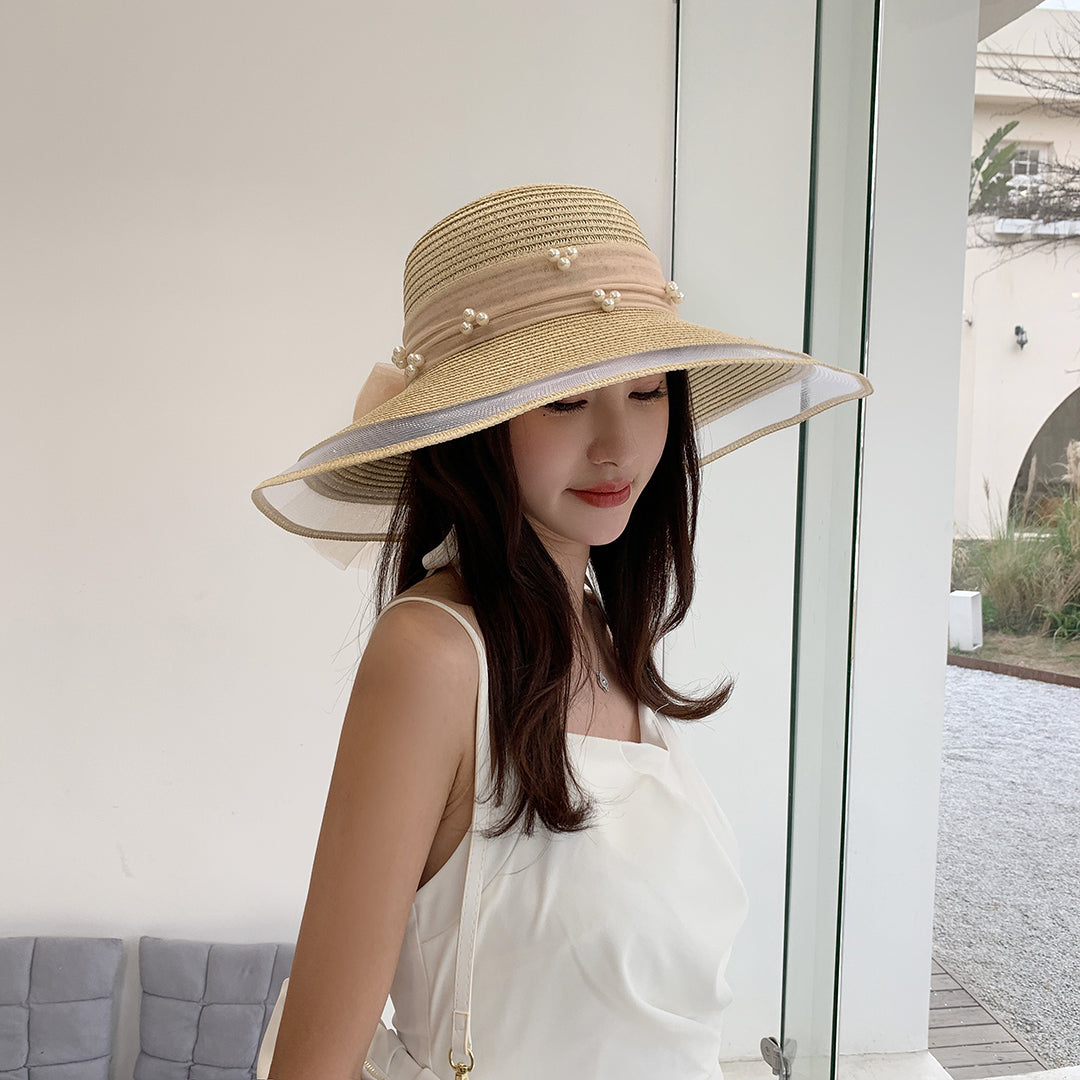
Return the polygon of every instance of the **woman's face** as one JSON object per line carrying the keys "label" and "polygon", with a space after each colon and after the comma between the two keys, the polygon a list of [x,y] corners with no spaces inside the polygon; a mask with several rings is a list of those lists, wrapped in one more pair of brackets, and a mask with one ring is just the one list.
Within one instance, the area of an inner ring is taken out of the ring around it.
{"label": "woman's face", "polygon": [[667,436],[669,410],[665,375],[655,374],[571,396],[509,420],[510,441],[524,512],[542,540],[567,541],[589,547],[613,542],[624,530],[633,508],[660,459]]}

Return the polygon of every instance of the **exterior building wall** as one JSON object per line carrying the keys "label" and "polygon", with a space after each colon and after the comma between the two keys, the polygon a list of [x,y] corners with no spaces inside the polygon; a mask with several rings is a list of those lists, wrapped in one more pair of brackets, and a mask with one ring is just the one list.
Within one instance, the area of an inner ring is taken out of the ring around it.
{"label": "exterior building wall", "polygon": [[[969,250],[965,278],[965,314],[972,321],[962,329],[960,422],[955,511],[956,529],[986,536],[993,516],[1003,514],[1030,445],[1047,418],[1080,384],[1080,300],[1072,295],[1080,290],[1080,240],[1065,241],[1058,250],[1031,251],[1003,262],[995,249]],[[1021,350],[1014,334],[1017,324],[1024,327],[1029,343]],[[989,484],[990,500],[985,497],[984,481]]]}
{"label": "exterior building wall", "polygon": [[[1029,448],[1045,421],[1080,384],[1080,236],[1068,236],[1049,246],[1044,237],[1024,238],[1018,233],[995,232],[993,223],[981,223],[981,238],[969,227],[964,293],[954,525],[958,534],[987,535],[992,517],[1003,514]],[[1011,119],[1020,121],[1007,137],[1022,144],[1045,144],[1058,160],[1080,160],[1080,118],[1056,116],[1034,102],[1026,89],[997,76],[1003,52],[1020,57],[1032,66],[1057,67],[1051,48],[1059,39],[1080,38],[1079,13],[1035,9],[980,43],[977,59],[976,94],[972,131],[972,155],[979,153],[987,137]],[[1029,341],[1021,349],[1014,329],[1022,325]],[[1052,463],[1039,461],[1040,472]]]}

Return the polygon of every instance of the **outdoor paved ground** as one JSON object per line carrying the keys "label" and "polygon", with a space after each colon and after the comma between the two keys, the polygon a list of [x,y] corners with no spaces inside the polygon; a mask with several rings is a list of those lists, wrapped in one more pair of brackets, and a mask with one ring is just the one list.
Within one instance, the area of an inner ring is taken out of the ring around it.
{"label": "outdoor paved ground", "polygon": [[951,666],[947,666],[934,937],[934,952],[941,962],[1007,1026],[1023,1038],[1049,1068],[1080,1065],[1080,690]]}

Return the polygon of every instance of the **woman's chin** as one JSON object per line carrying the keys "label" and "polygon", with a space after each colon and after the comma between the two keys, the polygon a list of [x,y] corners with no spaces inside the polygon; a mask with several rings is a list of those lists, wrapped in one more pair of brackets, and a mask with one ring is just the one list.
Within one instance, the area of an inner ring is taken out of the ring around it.
{"label": "woman's chin", "polygon": [[564,524],[562,528],[554,528],[530,518],[530,522],[539,539],[550,549],[564,549],[568,546],[589,548],[603,546],[617,540],[626,529],[627,519],[621,516],[617,519],[606,522],[587,522],[574,527]]}
{"label": "woman's chin", "polygon": [[601,523],[596,523],[593,527],[582,531],[589,537],[585,542],[591,547],[597,547],[606,545],[615,541],[624,533],[628,523],[628,515],[623,515],[617,520]]}

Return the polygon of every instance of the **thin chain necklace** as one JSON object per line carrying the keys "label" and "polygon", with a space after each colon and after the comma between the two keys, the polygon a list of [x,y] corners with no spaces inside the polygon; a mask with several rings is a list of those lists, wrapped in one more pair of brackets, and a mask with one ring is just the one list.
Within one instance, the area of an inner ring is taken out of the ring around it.
{"label": "thin chain necklace", "polygon": [[603,673],[599,661],[599,651],[598,649],[596,661],[589,657],[586,664],[600,689],[605,693],[610,692],[610,683],[607,677]]}
{"label": "thin chain necklace", "polygon": [[[593,643],[596,647],[596,658],[595,675],[596,681],[599,687],[604,693],[608,693],[610,689],[609,681],[602,672],[600,665],[600,658],[601,652],[599,642],[593,637]],[[595,591],[590,589],[590,592]]]}
{"label": "thin chain necklace", "polygon": [[598,685],[603,692],[608,693],[610,689],[609,681],[601,670],[600,661],[601,652],[599,643],[594,638],[593,643],[596,648],[595,677]]}

